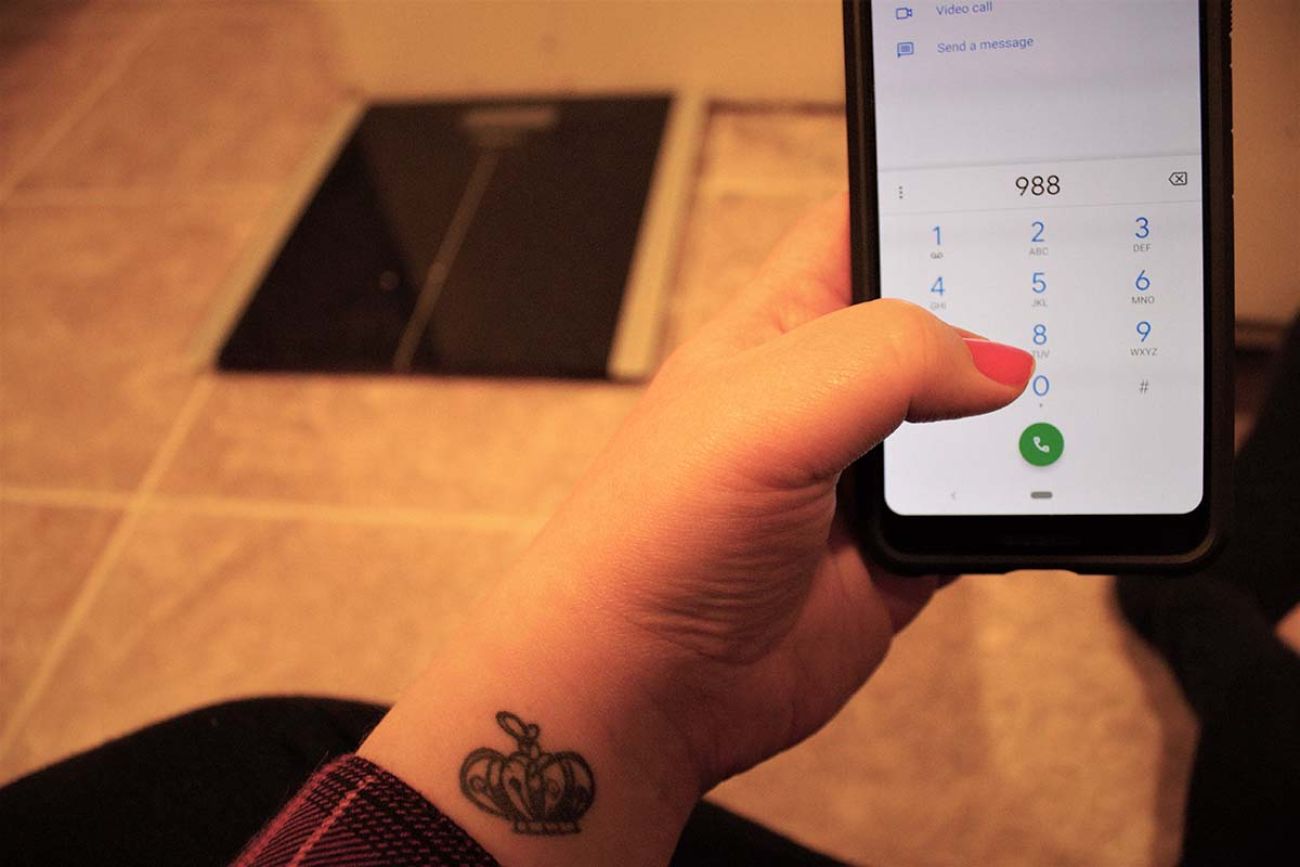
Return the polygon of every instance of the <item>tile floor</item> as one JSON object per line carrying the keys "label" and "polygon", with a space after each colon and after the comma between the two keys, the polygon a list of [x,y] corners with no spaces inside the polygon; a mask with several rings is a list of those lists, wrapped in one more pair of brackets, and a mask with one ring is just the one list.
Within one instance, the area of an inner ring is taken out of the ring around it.
{"label": "tile floor", "polygon": [[[298,691],[392,699],[434,638],[463,615],[534,531],[637,398],[636,388],[599,384],[309,377],[219,377],[192,364],[186,351],[261,214],[347,95],[308,5],[67,3],[42,16],[0,11],[0,781],[197,703],[256,693]],[[892,865],[1167,864],[1174,860],[1194,726],[1165,670],[1117,623],[1104,578],[1028,573],[967,579],[945,592],[905,636],[878,675],[827,729],[800,747],[720,788],[718,800],[848,860]],[[844,185],[843,124],[836,109],[721,107],[709,123],[672,301],[667,344],[676,345],[740,285],[802,208]]]}

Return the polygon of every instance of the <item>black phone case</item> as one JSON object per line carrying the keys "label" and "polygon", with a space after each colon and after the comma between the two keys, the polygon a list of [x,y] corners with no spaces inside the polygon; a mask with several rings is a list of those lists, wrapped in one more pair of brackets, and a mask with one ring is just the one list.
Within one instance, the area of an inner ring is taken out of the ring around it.
{"label": "black phone case", "polygon": [[[1124,572],[1176,573],[1190,571],[1211,561],[1226,542],[1230,526],[1233,425],[1233,212],[1232,207],[1231,0],[1201,0],[1203,65],[1202,78],[1204,177],[1203,200],[1205,261],[1207,415],[1205,461],[1207,524],[1203,538],[1181,551],[1106,553],[1102,539],[1100,550],[1083,553],[1045,548],[1040,542],[1024,552],[975,549],[940,553],[901,549],[890,541],[883,526],[883,455],[879,448],[869,453],[845,474],[840,490],[857,536],[878,563],[902,574],[1000,572],[1031,568],[1107,573]],[[846,106],[850,176],[852,281],[855,302],[879,298],[877,250],[877,216],[873,73],[870,37],[870,9],[867,0],[843,0],[846,78]]]}

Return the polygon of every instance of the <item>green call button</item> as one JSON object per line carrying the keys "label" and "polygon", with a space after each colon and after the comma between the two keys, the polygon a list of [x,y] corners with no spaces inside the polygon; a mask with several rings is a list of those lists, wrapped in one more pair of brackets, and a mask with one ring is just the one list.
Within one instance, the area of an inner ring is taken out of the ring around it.
{"label": "green call button", "polygon": [[1019,442],[1020,453],[1027,462],[1035,466],[1047,466],[1057,461],[1063,453],[1064,443],[1063,434],[1054,426],[1047,423],[1035,423],[1026,428],[1021,434]]}

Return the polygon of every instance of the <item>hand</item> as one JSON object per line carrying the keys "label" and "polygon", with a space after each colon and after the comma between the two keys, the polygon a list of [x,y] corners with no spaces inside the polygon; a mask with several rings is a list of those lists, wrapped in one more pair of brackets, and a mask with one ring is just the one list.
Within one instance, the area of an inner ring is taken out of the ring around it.
{"label": "hand", "polygon": [[650,669],[640,671],[642,681],[684,738],[704,789],[802,740],[825,724],[880,663],[892,639],[930,597],[933,580],[893,577],[865,562],[836,515],[836,484],[843,470],[902,423],[964,416],[1000,408],[1019,395],[1034,368],[1029,353],[986,343],[973,350],[966,336],[915,305],[890,300],[850,306],[847,203],[842,196],[811,215],[776,251],[748,292],[667,361],[635,411],[531,552],[539,559],[580,553],[584,603],[629,626],[624,642],[644,645]]}
{"label": "hand", "polygon": [[[893,577],[867,564],[836,516],[836,484],[843,470],[900,425],[996,410],[1019,396],[1033,370],[1032,357],[1020,350],[976,339],[911,304],[885,300],[850,306],[847,202],[843,195],[810,215],[775,252],[749,290],[668,360],[622,428],[502,586],[490,623],[472,624],[456,652],[472,646],[491,674],[436,660],[429,683],[439,700],[404,699],[393,715],[411,731],[423,715],[446,714],[450,682],[487,677],[489,698],[476,683],[474,728],[481,740],[490,736],[491,710],[508,709],[540,723],[547,750],[578,748],[584,736],[601,742],[586,754],[599,782],[589,825],[607,792],[643,786],[650,794],[608,808],[614,833],[605,856],[626,844],[627,822],[643,826],[657,809],[664,825],[683,820],[695,798],[714,784],[798,742],[824,725],[881,662],[893,636],[928,600],[934,581]],[[366,748],[400,774],[420,776],[422,764],[402,755],[401,737],[383,734],[387,721]],[[514,860],[529,860],[536,851],[507,836],[502,842]],[[437,783],[424,787],[445,810],[447,797]],[[678,827],[660,834],[670,847]],[[568,849],[560,860],[584,860]]]}

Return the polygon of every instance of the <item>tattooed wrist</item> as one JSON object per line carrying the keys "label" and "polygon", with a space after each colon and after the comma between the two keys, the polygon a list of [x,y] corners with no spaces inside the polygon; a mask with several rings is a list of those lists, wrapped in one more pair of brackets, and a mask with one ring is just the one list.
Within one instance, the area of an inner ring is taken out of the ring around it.
{"label": "tattooed wrist", "polygon": [[505,710],[496,714],[498,725],[516,741],[516,750],[508,755],[490,747],[481,747],[471,752],[462,763],[459,778],[461,792],[480,810],[510,821],[516,833],[548,836],[579,833],[578,821],[589,809],[595,798],[595,781],[593,772],[586,760],[575,751],[545,752],[539,744],[540,728]]}

